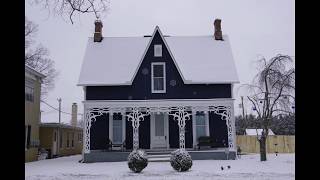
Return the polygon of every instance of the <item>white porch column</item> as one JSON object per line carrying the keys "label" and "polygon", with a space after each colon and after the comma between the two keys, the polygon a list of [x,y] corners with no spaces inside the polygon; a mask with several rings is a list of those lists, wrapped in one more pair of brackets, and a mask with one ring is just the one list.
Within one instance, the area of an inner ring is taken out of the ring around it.
{"label": "white porch column", "polygon": [[91,124],[90,111],[85,107],[83,108],[85,109],[84,116],[84,121],[85,121],[83,130],[84,130],[83,136],[84,138],[83,145],[84,153],[90,153],[90,130]]}
{"label": "white porch column", "polygon": [[122,111],[121,113],[122,117],[122,142],[124,142],[126,138],[126,123],[125,119],[126,121],[125,112]]}
{"label": "white porch column", "polygon": [[196,137],[197,136],[196,132],[197,134],[196,129],[196,112],[194,109],[192,112],[192,120],[193,134],[193,147],[196,148],[197,144],[197,140]]}
{"label": "white porch column", "polygon": [[109,115],[109,138],[113,143],[113,112],[110,112]]}
{"label": "white porch column", "polygon": [[204,111],[205,115],[205,121],[206,127],[205,125],[206,129],[206,135],[209,136],[210,136],[209,121],[209,111]]}
{"label": "white porch column", "polygon": [[225,120],[226,122],[227,129],[228,133],[228,147],[229,151],[234,151],[235,149],[234,143],[235,141],[235,131],[234,126],[235,126],[233,122],[234,122],[233,109],[233,102],[227,104],[215,106],[210,106],[209,110],[213,112],[216,114],[221,115],[221,120]]}
{"label": "white porch column", "polygon": [[150,111],[147,110],[146,114],[144,114],[140,111],[138,107],[134,107],[130,113],[126,115],[128,117],[128,121],[130,121],[132,122],[133,132],[133,149],[136,150],[139,148],[139,131],[140,121],[144,121],[144,116],[146,116],[150,114]]}
{"label": "white porch column", "polygon": [[[185,107],[178,107],[178,112],[173,113],[169,113],[169,115],[171,115],[175,118],[173,119],[178,121],[179,131],[179,143],[180,149],[185,149],[185,126],[186,120],[190,120],[190,118],[191,114],[187,112]],[[175,111],[174,109],[173,111]]]}
{"label": "white porch column", "polygon": [[237,150],[236,137],[236,133],[235,122],[234,109],[234,105],[232,102],[231,109],[231,123],[232,127],[233,143],[233,148],[230,149],[233,149],[235,151]]}

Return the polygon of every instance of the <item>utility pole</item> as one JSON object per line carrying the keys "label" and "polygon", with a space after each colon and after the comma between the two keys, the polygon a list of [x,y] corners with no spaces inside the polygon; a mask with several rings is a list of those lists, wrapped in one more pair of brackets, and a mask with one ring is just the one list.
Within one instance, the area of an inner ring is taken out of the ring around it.
{"label": "utility pole", "polygon": [[61,127],[60,128],[61,124],[61,100],[62,102],[61,98],[56,99],[58,100],[59,104],[59,123],[58,132],[58,136],[57,141],[58,143],[56,147],[57,147],[57,152],[59,156],[60,154],[60,142],[61,144],[60,140],[61,132],[60,133],[61,129],[60,131]]}

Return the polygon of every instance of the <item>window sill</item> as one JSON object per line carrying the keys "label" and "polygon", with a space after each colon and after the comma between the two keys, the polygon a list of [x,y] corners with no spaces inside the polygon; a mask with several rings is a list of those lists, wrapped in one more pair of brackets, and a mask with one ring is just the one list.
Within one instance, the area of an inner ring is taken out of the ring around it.
{"label": "window sill", "polygon": [[166,91],[152,91],[153,95],[154,94],[166,93]]}

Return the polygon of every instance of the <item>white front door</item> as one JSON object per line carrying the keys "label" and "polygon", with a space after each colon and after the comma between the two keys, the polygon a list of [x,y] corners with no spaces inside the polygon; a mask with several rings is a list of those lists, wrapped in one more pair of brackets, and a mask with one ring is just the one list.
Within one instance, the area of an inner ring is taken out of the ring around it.
{"label": "white front door", "polygon": [[168,115],[165,113],[153,113],[151,116],[151,138],[151,148],[167,148],[167,144],[168,136],[167,137],[168,131]]}

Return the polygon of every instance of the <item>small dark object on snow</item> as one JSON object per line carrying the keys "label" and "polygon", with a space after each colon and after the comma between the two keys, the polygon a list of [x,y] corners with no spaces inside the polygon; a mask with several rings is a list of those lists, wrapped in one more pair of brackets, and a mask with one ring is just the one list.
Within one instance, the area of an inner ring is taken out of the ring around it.
{"label": "small dark object on snow", "polygon": [[277,157],[278,153],[278,152],[275,152]]}
{"label": "small dark object on snow", "polygon": [[173,168],[177,171],[181,172],[182,171],[186,171],[190,169],[192,165],[192,161],[191,157],[187,151],[181,149],[177,149],[171,153],[170,163]]}
{"label": "small dark object on snow", "polygon": [[146,152],[142,150],[134,150],[129,154],[128,159],[128,165],[131,170],[136,173],[140,173],[148,164],[148,160]]}
{"label": "small dark object on snow", "polygon": [[228,165],[227,168],[230,169],[231,167],[232,166]]}
{"label": "small dark object on snow", "polygon": [[223,166],[221,166],[221,170],[224,170]]}

